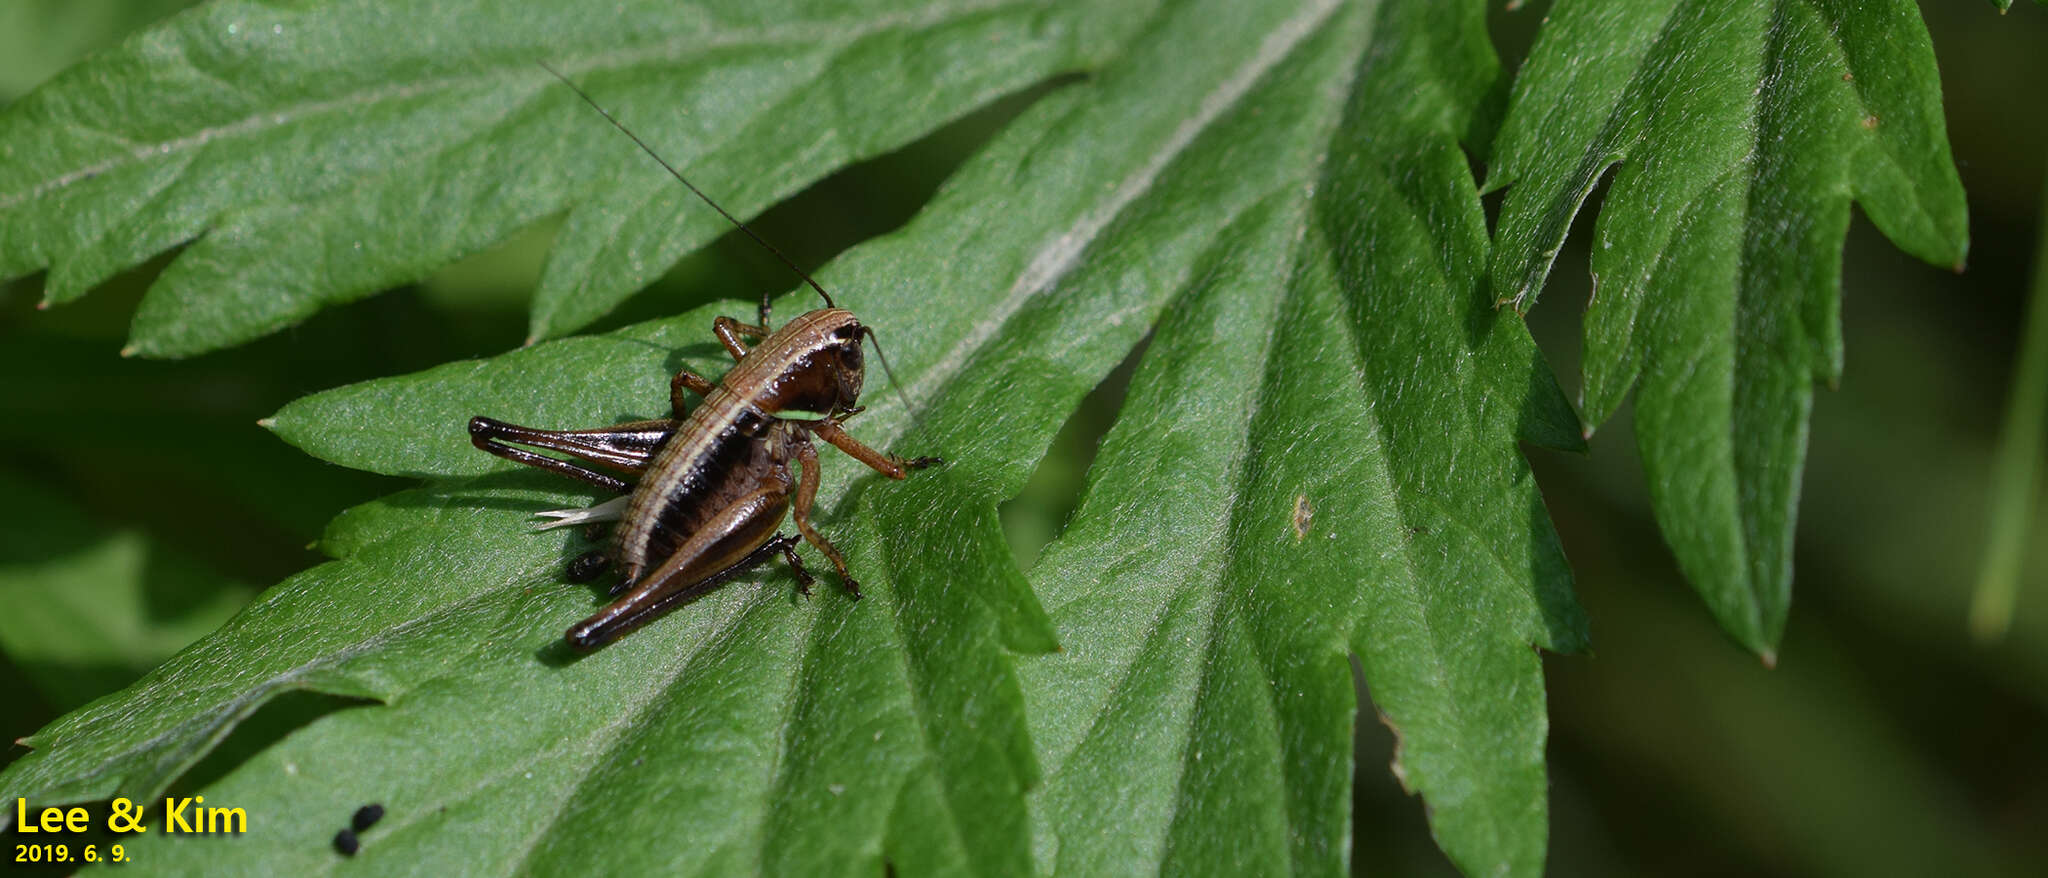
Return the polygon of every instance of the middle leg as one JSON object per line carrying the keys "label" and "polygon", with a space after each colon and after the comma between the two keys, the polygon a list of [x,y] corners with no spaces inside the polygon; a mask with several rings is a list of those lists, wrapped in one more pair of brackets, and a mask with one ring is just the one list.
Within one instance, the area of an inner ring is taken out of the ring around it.
{"label": "middle leg", "polygon": [[805,539],[825,555],[837,570],[847,591],[856,600],[862,597],[857,580],[852,576],[841,552],[815,528],[810,519],[810,512],[813,506],[822,473],[815,447],[806,439],[799,438],[793,443],[801,468],[798,490],[793,507],[793,518],[798,529]]}
{"label": "middle leg", "polygon": [[741,336],[756,338],[765,338],[771,333],[766,327],[744,324],[731,317],[721,316],[714,319],[714,333],[726,348],[735,361],[741,360],[749,350],[741,340]]}
{"label": "middle leg", "polygon": [[712,381],[686,369],[680,369],[671,381],[671,401],[673,417],[679,421],[686,417],[686,404],[684,394],[686,390],[697,394],[700,398],[707,397],[716,386]]}

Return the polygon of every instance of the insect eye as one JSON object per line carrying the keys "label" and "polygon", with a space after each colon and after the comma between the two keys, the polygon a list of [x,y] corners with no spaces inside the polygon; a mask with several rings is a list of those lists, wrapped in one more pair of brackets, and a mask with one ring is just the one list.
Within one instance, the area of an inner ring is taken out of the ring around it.
{"label": "insect eye", "polygon": [[855,338],[859,335],[863,328],[859,323],[850,323],[841,326],[834,330],[833,335],[836,339],[846,340]]}

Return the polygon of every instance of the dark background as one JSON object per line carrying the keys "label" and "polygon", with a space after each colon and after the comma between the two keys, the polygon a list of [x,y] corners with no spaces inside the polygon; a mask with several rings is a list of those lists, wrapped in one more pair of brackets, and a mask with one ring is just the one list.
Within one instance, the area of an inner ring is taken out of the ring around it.
{"label": "dark background", "polygon": [[[2048,132],[2038,85],[2048,81],[2048,10],[2023,3],[2002,17],[1986,3],[1947,0],[1923,5],[1940,63],[1952,145],[1970,199],[1972,247],[1964,275],[1924,266],[1896,251],[1859,217],[1845,250],[1846,378],[1817,398],[1799,531],[1796,602],[1776,669],[1767,669],[1720,634],[1679,576],[1649,517],[1626,412],[1601,430],[1586,457],[1531,452],[1593,623],[1595,656],[1550,657],[1553,875],[1919,875],[2038,874],[2048,859],[2048,549],[2048,524],[2038,524],[2014,628],[2003,644],[1975,644],[1965,619],[1982,549],[1993,440],[2002,421],[2041,219]],[[247,347],[172,363],[120,359],[129,318],[161,259],[62,309],[38,312],[39,276],[0,286],[0,592],[104,569],[140,569],[133,620],[148,636],[109,633],[129,648],[0,655],[0,733],[10,740],[132,679],[263,587],[321,560],[306,547],[333,513],[406,484],[331,466],[292,450],[253,423],[296,397],[333,386],[514,348],[526,334],[524,309],[551,226],[540,225],[512,244],[449,268],[420,284],[337,309]],[[762,218],[759,230],[809,267],[905,221],[950,171],[1033,95],[979,113],[896,154],[846,169]],[[83,54],[185,4],[176,0],[13,0],[0,10],[0,102],[18,95]],[[1419,802],[1403,794],[1387,769],[1393,739],[1367,712],[1360,731],[1355,856],[1360,873],[1451,874],[1430,841]],[[1120,374],[1075,415],[1026,491],[1004,511],[1021,559],[1030,560],[1069,514],[1094,445],[1114,417]],[[789,286],[786,271],[751,245],[728,235],[594,329],[611,328],[715,298]],[[1589,223],[1582,221],[1530,323],[1567,387],[1575,387]],[[1509,66],[1525,53],[1543,6],[1494,16]]]}

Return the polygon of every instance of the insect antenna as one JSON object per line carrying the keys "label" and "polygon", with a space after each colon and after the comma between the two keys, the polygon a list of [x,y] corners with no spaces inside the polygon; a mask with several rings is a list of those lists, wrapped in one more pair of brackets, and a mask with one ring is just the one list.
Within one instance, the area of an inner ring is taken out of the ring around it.
{"label": "insect antenna", "polygon": [[915,411],[911,408],[909,400],[901,382],[896,377],[882,348],[875,330],[871,327],[863,324],[862,333],[866,340],[873,343],[878,359],[881,363],[893,389],[897,395],[907,414],[911,414],[915,419]]}
{"label": "insect antenna", "polygon": [[[614,127],[624,134],[694,194],[749,237],[773,254],[821,296],[828,307],[838,307],[828,292],[792,260],[717,203],[692,183],[677,169],[587,93],[566,76],[545,61],[539,61],[539,65],[559,80],[602,116]],[[766,326],[770,309],[769,296],[764,292],[760,312],[762,325]]]}
{"label": "insect antenna", "polygon": [[[822,297],[828,307],[837,307],[836,303],[825,289],[790,258],[721,206],[685,177],[682,173],[568,77],[545,61],[538,61],[541,67],[560,81],[693,193],[733,225],[780,260]],[[906,412],[913,412],[907,394],[894,372],[872,327],[862,326],[864,338],[873,343],[880,362]],[[764,292],[760,310],[760,322],[766,328],[770,309],[770,296]]]}

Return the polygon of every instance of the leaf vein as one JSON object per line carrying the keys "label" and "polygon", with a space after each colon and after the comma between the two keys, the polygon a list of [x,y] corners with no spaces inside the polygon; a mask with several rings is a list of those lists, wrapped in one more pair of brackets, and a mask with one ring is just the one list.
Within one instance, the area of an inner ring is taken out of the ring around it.
{"label": "leaf vein", "polygon": [[[205,146],[218,140],[249,135],[326,114],[344,112],[358,107],[500,82],[508,78],[531,81],[530,90],[538,91],[552,85],[553,79],[524,63],[487,67],[479,72],[361,89],[324,99],[256,112],[237,120],[200,128],[185,136],[132,146],[126,151],[51,177],[11,193],[0,193],[0,212],[15,206],[122,167]],[[565,72],[576,73],[678,59],[706,51],[737,46],[793,44],[806,45],[854,40],[891,30],[932,28],[953,19],[1012,8],[1044,5],[1036,0],[969,0],[937,3],[901,13],[863,16],[855,20],[768,27],[712,35],[686,34],[627,50],[590,54],[582,62],[558,64]]]}

